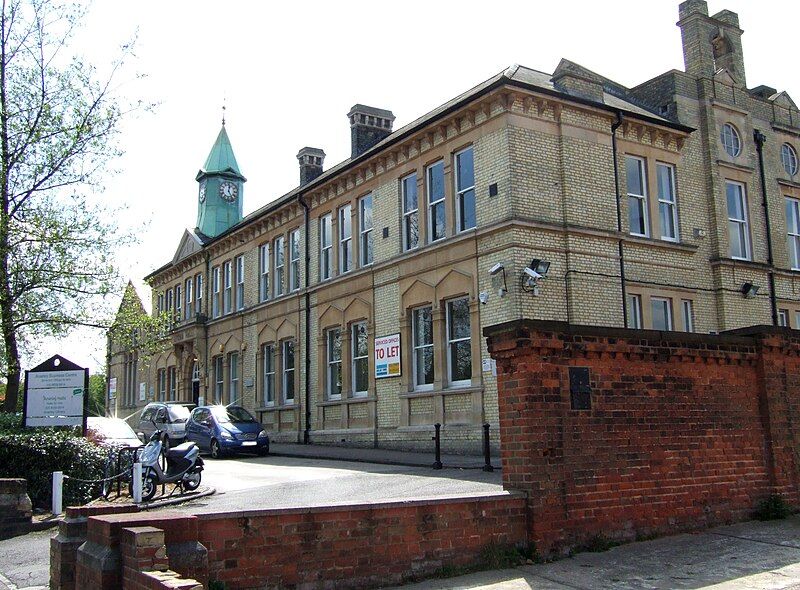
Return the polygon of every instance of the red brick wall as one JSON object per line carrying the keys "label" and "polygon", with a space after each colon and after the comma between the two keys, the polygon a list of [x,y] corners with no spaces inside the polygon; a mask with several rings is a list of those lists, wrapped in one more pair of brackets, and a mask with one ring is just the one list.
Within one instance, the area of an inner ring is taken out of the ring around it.
{"label": "red brick wall", "polygon": [[[557,553],[599,537],[627,540],[748,518],[758,501],[776,491],[792,504],[798,504],[797,466],[794,453],[798,440],[800,389],[800,333],[772,329],[715,336],[570,326],[562,323],[522,321],[486,328],[490,352],[498,365],[501,453],[504,487],[529,493],[530,539],[542,553]],[[571,410],[569,366],[590,368],[591,410]]]}

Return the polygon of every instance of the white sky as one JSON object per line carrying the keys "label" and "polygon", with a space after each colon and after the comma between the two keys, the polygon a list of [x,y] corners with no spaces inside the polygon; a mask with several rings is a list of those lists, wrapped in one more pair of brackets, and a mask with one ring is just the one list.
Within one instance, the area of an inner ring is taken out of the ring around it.
{"label": "white sky", "polygon": [[[128,207],[124,222],[142,230],[139,247],[119,254],[122,271],[141,286],[143,276],[170,260],[185,227],[195,227],[198,184],[193,180],[219,131],[223,98],[227,106],[227,128],[242,173],[248,178],[244,191],[245,215],[298,185],[297,151],[304,146],[321,147],[326,153],[325,169],[350,156],[350,134],[346,113],[355,102],[393,110],[398,128],[515,63],[551,73],[562,56],[631,87],[672,68],[683,69],[677,0],[573,0],[568,2],[518,1],[435,1],[371,2],[306,0],[302,2],[174,0],[140,0],[136,2],[95,2],[81,40],[81,52],[101,69],[118,46],[138,30],[137,52],[121,92],[130,97],[160,102],[156,112],[127,121],[121,143],[126,155],[115,164],[121,173],[107,180],[105,200]],[[800,2],[785,0],[710,0],[709,14],[728,9],[738,13],[742,27],[748,87],[766,84],[800,99],[800,70],[797,66],[796,33]],[[49,342],[25,365],[29,368],[57,352],[96,372],[105,366],[105,339],[102,333],[77,332],[63,342]],[[132,81],[134,71],[148,74],[144,81]]]}

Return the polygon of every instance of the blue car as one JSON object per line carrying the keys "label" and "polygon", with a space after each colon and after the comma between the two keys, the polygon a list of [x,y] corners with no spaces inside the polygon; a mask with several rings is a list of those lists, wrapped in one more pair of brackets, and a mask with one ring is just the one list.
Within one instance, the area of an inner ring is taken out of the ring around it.
{"label": "blue car", "polygon": [[209,451],[213,459],[220,458],[229,453],[245,452],[256,453],[263,456],[269,454],[269,438],[262,426],[247,410],[239,406],[228,406],[216,405],[198,407],[193,410],[186,424],[186,440],[195,442],[201,450]]}

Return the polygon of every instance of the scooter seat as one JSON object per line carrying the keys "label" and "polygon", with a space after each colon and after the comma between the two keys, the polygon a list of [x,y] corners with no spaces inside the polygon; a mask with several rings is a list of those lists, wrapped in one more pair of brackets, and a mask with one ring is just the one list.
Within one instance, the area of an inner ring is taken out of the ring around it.
{"label": "scooter seat", "polygon": [[192,448],[196,446],[194,442],[186,442],[170,448],[165,455],[169,458],[180,458],[186,455]]}

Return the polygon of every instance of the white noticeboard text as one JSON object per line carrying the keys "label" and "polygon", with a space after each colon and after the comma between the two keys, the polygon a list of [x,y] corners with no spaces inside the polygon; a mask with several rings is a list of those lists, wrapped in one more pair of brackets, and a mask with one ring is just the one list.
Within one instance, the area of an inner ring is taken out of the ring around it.
{"label": "white noticeboard text", "polygon": [[26,426],[61,426],[68,425],[79,426],[83,424],[85,385],[85,370],[70,370],[68,371],[38,372],[29,372],[27,376],[27,393]]}
{"label": "white noticeboard text", "polygon": [[145,383],[140,383],[139,390],[139,401],[145,401],[146,397],[146,390],[147,388]]}
{"label": "white noticeboard text", "polygon": [[374,348],[375,374],[375,378],[396,377],[401,375],[401,358],[400,333],[376,338]]}

